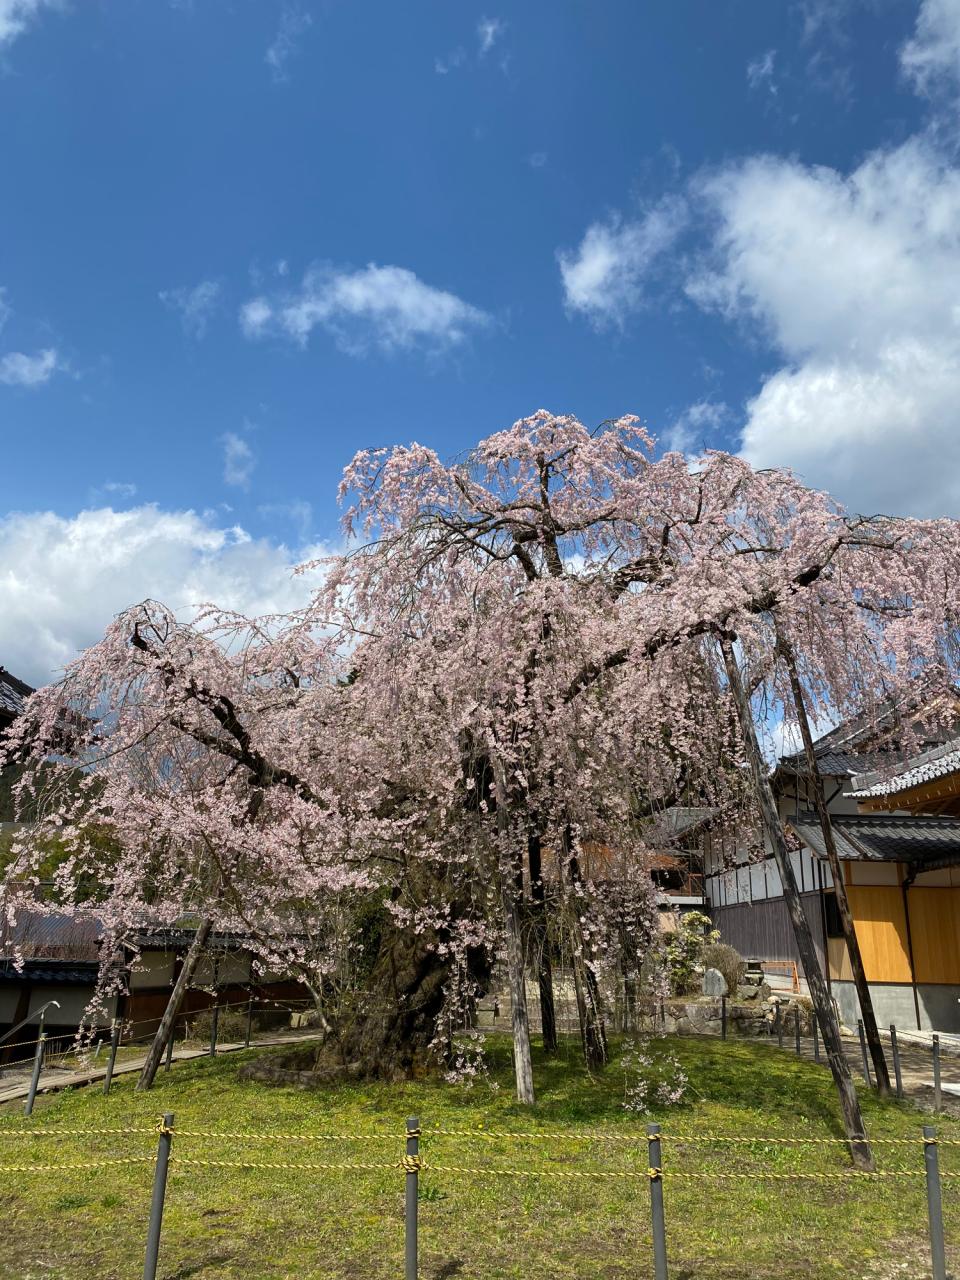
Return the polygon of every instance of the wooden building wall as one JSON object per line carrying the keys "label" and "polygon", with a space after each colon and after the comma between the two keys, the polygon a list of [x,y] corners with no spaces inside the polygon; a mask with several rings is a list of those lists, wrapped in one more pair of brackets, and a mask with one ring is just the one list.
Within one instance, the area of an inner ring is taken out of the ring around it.
{"label": "wooden building wall", "polygon": [[[755,957],[767,960],[793,960],[801,968],[792,925],[784,899],[780,897],[727,907],[712,907],[711,914],[715,927],[720,930],[722,940],[735,948],[745,957]],[[812,933],[820,964],[825,964],[823,922],[820,895],[816,893],[807,893],[800,896]]]}
{"label": "wooden building wall", "polygon": [[[873,867],[865,864],[847,864],[847,889],[868,982],[960,985],[960,886],[954,885],[952,872],[930,873],[908,888],[905,897],[902,885],[904,870],[898,863]],[[850,981],[852,976],[843,940],[829,939],[830,977]],[[913,952],[913,974],[910,965],[910,946]],[[909,932],[905,906],[909,911]],[[886,883],[864,883],[882,880]]]}

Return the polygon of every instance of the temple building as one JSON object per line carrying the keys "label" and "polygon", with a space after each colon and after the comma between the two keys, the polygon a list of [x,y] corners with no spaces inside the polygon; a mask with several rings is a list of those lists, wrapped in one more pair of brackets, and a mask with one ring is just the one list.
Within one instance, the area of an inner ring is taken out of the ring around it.
{"label": "temple building", "polygon": [[[815,742],[815,752],[866,973],[879,1024],[926,1030],[960,1031],[960,704],[951,728],[924,731],[916,725],[907,750],[901,723],[892,711],[879,724],[845,723]],[[812,782],[803,751],[780,759],[772,779],[781,817],[794,846],[790,857],[818,953],[843,1021],[855,1025],[858,1008],[820,823],[814,810]],[[703,843],[704,885],[710,913],[723,938],[746,956],[757,956],[772,968],[800,965],[775,861],[711,846],[709,835]]]}

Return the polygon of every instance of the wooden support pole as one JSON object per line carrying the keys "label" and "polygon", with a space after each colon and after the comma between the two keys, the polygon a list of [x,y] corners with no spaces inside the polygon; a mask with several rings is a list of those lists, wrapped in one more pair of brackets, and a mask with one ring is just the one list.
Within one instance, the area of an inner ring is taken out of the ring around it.
{"label": "wooden support pole", "polygon": [[792,648],[778,634],[778,643],[787,665],[793,699],[814,797],[814,803],[831,872],[838,911],[875,1076],[878,1092],[884,1096],[890,1092],[890,1081],[882,1043],[844,880],[844,875],[826,802],[823,781],[816,755],[802,688]]}
{"label": "wooden support pole", "polygon": [[785,902],[792,922],[797,947],[813,1006],[820,1024],[824,1045],[837,1091],[845,1130],[854,1164],[862,1170],[875,1171],[875,1162],[866,1134],[858,1099],[844,1051],[838,1022],[819,962],[810,926],[804,910],[757,734],[749,699],[744,687],[730,636],[722,635],[719,643],[751,773],[765,835],[776,860],[782,883]]}

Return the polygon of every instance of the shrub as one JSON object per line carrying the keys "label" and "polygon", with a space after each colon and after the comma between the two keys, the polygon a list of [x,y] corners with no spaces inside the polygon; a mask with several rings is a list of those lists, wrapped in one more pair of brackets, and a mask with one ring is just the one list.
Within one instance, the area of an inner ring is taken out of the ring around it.
{"label": "shrub", "polygon": [[713,968],[719,971],[725,978],[729,992],[735,992],[746,971],[746,963],[737,950],[728,944],[720,942],[713,942],[705,946],[702,953],[702,962],[704,969]]}
{"label": "shrub", "polygon": [[671,990],[674,995],[686,994],[697,988],[699,975],[703,972],[703,953],[706,946],[716,943],[720,935],[713,927],[709,917],[701,912],[694,911],[682,914],[677,931],[672,934],[666,948],[666,957]]}
{"label": "shrub", "polygon": [[[209,1042],[212,1026],[212,1011],[202,1010],[190,1014],[183,1020],[178,1020],[176,1031],[177,1038],[184,1038],[191,1041],[199,1041],[205,1044]],[[221,1009],[218,1020],[218,1042],[235,1043],[244,1039],[246,1031],[247,1017],[246,1010]],[[253,1030],[255,1034],[258,1029],[258,1020],[255,1013],[253,1021]]]}

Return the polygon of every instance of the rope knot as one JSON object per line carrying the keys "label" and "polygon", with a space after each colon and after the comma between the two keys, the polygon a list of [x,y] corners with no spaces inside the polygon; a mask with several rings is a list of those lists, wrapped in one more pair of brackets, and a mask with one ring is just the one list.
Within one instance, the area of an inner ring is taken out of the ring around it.
{"label": "rope knot", "polygon": [[425,1167],[422,1157],[418,1155],[405,1155],[400,1162],[400,1167],[407,1173],[418,1173],[421,1169]]}
{"label": "rope knot", "polygon": [[650,1167],[647,1171],[648,1176],[651,1180],[662,1177],[662,1169],[657,1167]]}

